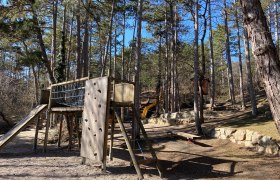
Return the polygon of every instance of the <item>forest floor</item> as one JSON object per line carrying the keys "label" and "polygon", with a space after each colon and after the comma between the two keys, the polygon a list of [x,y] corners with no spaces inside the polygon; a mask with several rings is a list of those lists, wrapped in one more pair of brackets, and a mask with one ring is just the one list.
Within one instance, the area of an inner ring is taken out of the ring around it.
{"label": "forest floor", "polygon": [[[280,161],[279,157],[263,155],[237,144],[232,143],[228,140],[202,138],[191,141],[177,138],[165,132],[170,131],[179,131],[193,133],[195,129],[194,124],[175,126],[146,124],[145,127],[156,151],[163,174],[163,179],[214,179],[218,178],[229,179],[268,179],[280,179],[279,167]],[[47,153],[42,153],[42,142],[44,135],[43,129],[39,134],[39,145],[37,154],[33,153],[34,127],[29,127],[26,131],[22,131],[16,138],[0,151],[0,179],[62,179],[137,179],[136,171],[130,165],[130,158],[123,139],[120,134],[116,134],[116,141],[113,150],[114,159],[111,161],[107,160],[107,171],[102,173],[100,164],[88,162],[84,165],[81,164],[81,158],[76,144],[71,151],[67,151],[67,142],[63,143],[62,148],[57,148],[55,144],[49,144]],[[259,99],[258,107],[260,115],[251,118],[250,109],[244,111],[232,110],[221,111],[217,112],[218,116],[206,119],[204,124],[207,128],[216,127],[224,127],[243,128],[253,130],[271,136],[279,141],[279,136],[272,120],[271,117],[267,117],[266,112],[269,108],[263,99]],[[154,166],[148,166],[140,165],[145,179],[160,179]],[[141,157],[141,153],[136,156]],[[52,129],[51,133],[56,130]]]}

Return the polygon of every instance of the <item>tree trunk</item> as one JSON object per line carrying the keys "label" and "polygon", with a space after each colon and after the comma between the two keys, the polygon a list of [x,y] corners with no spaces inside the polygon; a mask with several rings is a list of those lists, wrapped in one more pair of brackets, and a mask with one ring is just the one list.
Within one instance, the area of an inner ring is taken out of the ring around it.
{"label": "tree trunk", "polygon": [[89,76],[89,70],[88,72],[89,66],[89,52],[88,54],[89,48],[88,49],[89,45],[89,29],[88,24],[89,16],[88,12],[86,12],[85,23],[84,29],[85,27],[84,33],[84,37],[82,53],[83,65],[83,77],[85,77]]}
{"label": "tree trunk", "polygon": [[272,114],[279,133],[280,135],[280,95],[279,97],[280,91],[280,85],[278,82],[280,78],[280,62],[277,53],[275,45],[273,43],[272,36],[267,25],[266,18],[262,9],[261,4],[259,0],[240,0],[240,1],[244,15],[244,20],[245,26],[248,32],[252,45],[252,51],[254,56],[256,60],[258,70],[261,79],[265,85],[265,89],[269,103]]}
{"label": "tree trunk", "polygon": [[[135,97],[134,102],[135,110],[137,111],[136,116],[136,121],[140,121],[140,112],[139,114],[140,108],[140,98],[141,88],[140,79],[141,65],[140,67],[141,59],[141,38],[142,20],[142,16],[143,0],[138,0],[137,11],[137,16],[138,20],[137,23],[137,38],[136,43],[135,66]],[[134,137],[140,136],[140,131],[139,126],[137,122],[135,122],[134,127],[135,128],[134,135],[135,135]]]}
{"label": "tree trunk", "polygon": [[[156,89],[157,97],[157,103],[158,101],[156,108],[156,114],[158,117],[160,110],[160,103],[161,89],[160,91],[161,86],[161,82],[162,70],[162,66],[161,62],[162,58],[162,34],[160,31],[159,38],[159,49],[158,64],[158,76]],[[160,30],[161,32],[161,27]]]}
{"label": "tree trunk", "polygon": [[172,1],[168,4],[170,5],[170,9],[171,31],[172,36],[171,37],[171,59],[172,57],[170,64],[170,104],[171,112],[175,112],[176,111],[175,106],[176,108],[176,103],[175,101],[176,97],[175,80],[175,27],[174,10],[174,2]]}
{"label": "tree trunk", "polygon": [[79,0],[78,7],[78,8],[76,16],[76,20],[77,32],[76,39],[77,43],[76,48],[76,60],[77,64],[76,71],[76,79],[82,78],[81,77],[82,73],[81,58],[81,27],[80,12],[79,7],[80,9],[80,2]]}
{"label": "tree trunk", "polygon": [[114,14],[115,4],[115,0],[113,0],[112,3],[110,22],[108,35],[107,38],[105,50],[104,55],[102,61],[102,65],[101,76],[102,78],[105,74],[105,71],[107,62],[108,50],[110,48],[109,45],[111,41],[112,31],[113,20]]}
{"label": "tree trunk", "polygon": [[248,83],[248,88],[250,96],[252,112],[252,115],[255,116],[257,115],[257,111],[256,100],[254,87],[252,77],[251,67],[250,56],[249,43],[247,31],[248,30],[244,29],[244,44],[246,64],[247,79]]}
{"label": "tree trunk", "polygon": [[53,15],[53,19],[52,30],[53,28],[52,34],[52,38],[51,55],[51,68],[53,72],[54,73],[56,58],[56,42],[57,32],[56,34],[57,26],[57,12],[58,2],[59,1],[55,0],[53,2],[53,12],[52,17]]}
{"label": "tree trunk", "polygon": [[34,65],[32,64],[31,66],[32,72],[34,79],[34,83],[35,93],[36,105],[39,104],[39,93],[38,80]]}
{"label": "tree trunk", "polygon": [[200,113],[199,114],[201,123],[204,123],[203,109],[204,105],[204,100],[202,90],[202,81],[204,78],[206,72],[205,57],[204,39],[205,39],[207,24],[206,15],[208,3],[208,0],[207,0],[205,4],[205,7],[203,15],[202,15],[204,23],[203,24],[203,32],[201,40],[201,47],[202,61],[201,65],[202,67],[202,75],[199,79],[199,90],[200,96],[199,109]]}
{"label": "tree trunk", "polygon": [[275,37],[275,44],[278,57],[279,55],[279,44],[278,29],[278,13],[277,2],[278,1],[274,0],[274,29],[275,33],[274,31]]}
{"label": "tree trunk", "polygon": [[215,67],[214,58],[213,43],[213,39],[212,24],[212,20],[211,5],[211,1],[209,0],[209,33],[210,49],[210,56],[211,72],[211,99],[210,103],[211,104],[210,106],[212,110],[214,108],[215,98]]}
{"label": "tree trunk", "polygon": [[227,62],[228,76],[229,90],[229,94],[231,101],[232,104],[235,104],[235,100],[234,85],[233,79],[232,66],[230,50],[229,32],[228,29],[228,18],[227,9],[226,0],[224,0],[224,21],[225,25],[226,41],[226,58]]}
{"label": "tree trunk", "polygon": [[48,59],[48,57],[46,51],[45,45],[43,40],[43,36],[41,30],[39,26],[39,23],[38,18],[36,12],[34,8],[34,5],[32,4],[31,8],[33,15],[33,19],[34,27],[36,31],[36,36],[40,46],[42,53],[42,61],[45,66],[47,70],[49,83],[51,84],[55,84],[56,82],[55,78],[54,77],[52,72],[50,63]]}
{"label": "tree trunk", "polygon": [[[123,30],[122,35],[123,35],[122,38],[122,61],[121,59],[122,63],[122,75],[121,79],[124,80],[125,78],[125,73],[124,69],[125,71],[124,65],[125,65],[124,61],[125,45],[125,37],[126,21],[126,12],[124,9],[123,16],[123,25],[122,29],[123,27],[122,32]],[[124,7],[126,7],[126,3],[125,0],[124,1]]]}
{"label": "tree trunk", "polygon": [[194,29],[195,33],[194,52],[194,113],[195,117],[196,131],[198,135],[202,134],[201,121],[200,123],[198,108],[198,79],[199,81],[198,72],[198,63],[199,59],[198,48],[198,11],[198,0],[194,0],[195,10]]}
{"label": "tree trunk", "polygon": [[70,60],[72,48],[71,50],[72,43],[72,39],[73,27],[73,18],[72,16],[71,23],[71,24],[69,28],[70,32],[69,34],[68,47],[67,53],[66,66],[66,81],[68,81],[70,76]]}
{"label": "tree trunk", "polygon": [[165,109],[165,113],[169,113],[170,111],[169,106],[170,108],[169,99],[169,42],[168,29],[168,20],[167,7],[167,3],[166,1],[165,14],[165,47],[165,73],[164,90],[164,95],[165,101],[164,99]]}
{"label": "tree trunk", "polygon": [[235,8],[235,23],[237,30],[237,47],[238,51],[239,67],[239,77],[240,97],[241,107],[244,111],[245,107],[244,91],[243,89],[243,78],[242,61],[241,53],[240,34],[239,29],[238,12],[238,8],[235,0],[236,7]]}

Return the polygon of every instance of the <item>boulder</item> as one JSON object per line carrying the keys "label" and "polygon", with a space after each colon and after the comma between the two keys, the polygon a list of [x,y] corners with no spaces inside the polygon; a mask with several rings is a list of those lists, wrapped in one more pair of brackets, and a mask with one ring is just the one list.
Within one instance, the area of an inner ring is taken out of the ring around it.
{"label": "boulder", "polygon": [[234,137],[232,135],[229,139],[231,142],[236,143],[236,141]]}
{"label": "boulder", "polygon": [[245,147],[250,147],[250,148],[254,147],[254,146],[251,141],[245,141],[244,143]]}
{"label": "boulder", "polygon": [[254,132],[249,130],[246,130],[246,136],[245,140],[247,141],[251,141],[252,140],[252,136]]}
{"label": "boulder", "polygon": [[225,135],[225,128],[218,128],[220,129],[220,133],[221,135]]}
{"label": "boulder", "polygon": [[266,150],[265,149],[263,146],[257,145],[256,148],[257,152],[262,153]]}
{"label": "boulder", "polygon": [[278,155],[279,147],[276,143],[275,144],[269,145],[265,148],[265,153],[267,154],[274,155]]}
{"label": "boulder", "polygon": [[235,135],[233,135],[236,140],[239,141],[243,141],[245,139],[246,131],[244,130],[238,130],[233,134]]}
{"label": "boulder", "polygon": [[177,112],[172,113],[170,115],[170,119],[175,119],[179,118],[179,113]]}
{"label": "boulder", "polygon": [[258,143],[263,136],[256,132],[255,131],[252,135],[252,141],[251,139],[252,143],[253,144],[258,144]]}
{"label": "boulder", "polygon": [[272,137],[268,136],[264,136],[259,140],[258,144],[264,147],[268,146],[269,145],[274,144],[274,140],[273,142]]}
{"label": "boulder", "polygon": [[221,134],[220,139],[224,139],[223,140],[227,139],[227,136],[225,134]]}
{"label": "boulder", "polygon": [[225,130],[225,133],[226,137],[230,137],[232,134],[236,132],[236,129],[232,129],[228,128]]}
{"label": "boulder", "polygon": [[219,130],[214,129],[214,131],[212,131],[211,137],[219,138],[220,136],[221,135]]}

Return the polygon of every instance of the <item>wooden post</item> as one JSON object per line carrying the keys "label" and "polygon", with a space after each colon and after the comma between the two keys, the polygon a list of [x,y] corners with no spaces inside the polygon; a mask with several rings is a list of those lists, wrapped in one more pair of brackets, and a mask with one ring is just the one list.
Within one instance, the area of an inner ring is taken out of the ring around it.
{"label": "wooden post", "polygon": [[76,111],[74,116],[75,120],[75,130],[77,134],[78,142],[78,147],[80,150],[81,146],[81,135],[79,129],[79,123],[78,114]]}
{"label": "wooden post", "polygon": [[45,132],[44,147],[43,152],[46,152],[47,150],[48,135],[49,131],[50,121],[50,117],[51,113],[48,109],[47,111],[47,112],[46,127]]}
{"label": "wooden post", "polygon": [[35,135],[34,140],[34,146],[33,147],[34,153],[37,153],[37,144],[38,140],[37,142],[38,138],[38,135],[40,123],[40,114],[37,118],[36,123]]}
{"label": "wooden post", "polygon": [[73,120],[73,116],[71,115],[65,115],[67,123],[68,130],[69,138],[68,150],[70,151],[72,147],[72,143],[73,129],[73,122],[72,124]]}
{"label": "wooden post", "polygon": [[113,115],[113,117],[111,127],[111,132],[110,141],[110,145],[109,158],[112,162],[113,158],[113,154],[112,156],[113,153],[112,151],[113,147],[114,135],[115,122],[115,119]]}
{"label": "wooden post", "polygon": [[63,118],[60,118],[60,124],[59,131],[58,144],[57,146],[60,147],[61,145],[62,129],[63,127]]}

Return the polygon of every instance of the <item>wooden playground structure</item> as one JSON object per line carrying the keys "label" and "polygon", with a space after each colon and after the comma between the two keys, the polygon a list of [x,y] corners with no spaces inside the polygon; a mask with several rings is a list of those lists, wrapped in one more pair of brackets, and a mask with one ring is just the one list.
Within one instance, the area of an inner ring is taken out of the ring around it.
{"label": "wooden playground structure", "polygon": [[[134,108],[134,82],[124,81],[119,81],[111,77],[106,77],[90,79],[88,77],[70,81],[55,84],[51,85],[49,89],[42,91],[41,104],[31,111],[29,115],[23,119],[10,131],[0,138],[0,150],[18,134],[22,130],[29,125],[32,120],[36,120],[36,128],[34,142],[34,150],[36,153],[37,147],[37,143],[40,121],[39,114],[45,110],[47,113],[43,152],[46,152],[50,125],[50,117],[54,114],[62,114],[66,119],[69,132],[69,149],[72,145],[72,139],[74,130],[78,135],[78,140],[80,147],[80,154],[82,158],[82,164],[88,159],[102,164],[102,170],[106,171],[106,162],[108,154],[111,161],[114,155],[112,149],[114,145],[114,136],[116,122],[118,124],[125,142],[131,158],[131,163],[135,168],[139,179],[143,179],[143,175],[140,168],[140,164],[154,164],[158,171],[161,177],[161,173],[156,154],[148,138],[144,127],[139,117],[143,116],[147,114],[147,110],[156,105],[155,101],[140,115],[139,111]],[[147,145],[152,158],[145,158],[141,160],[137,159],[135,155],[135,144],[141,138]],[[124,121],[120,116],[117,109],[121,107],[125,107],[130,108],[132,112],[131,123],[131,131],[130,133],[124,125]],[[59,127],[59,132],[58,145],[60,147],[62,126],[63,120],[61,119]],[[134,129],[139,128],[142,136],[136,136]],[[79,129],[79,117],[82,117],[82,127],[81,132]],[[111,140],[108,147],[108,139]],[[107,153],[109,149],[109,154]]]}

